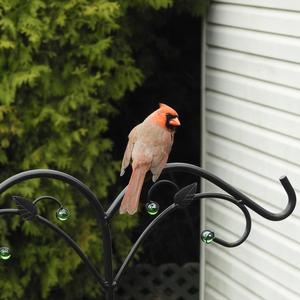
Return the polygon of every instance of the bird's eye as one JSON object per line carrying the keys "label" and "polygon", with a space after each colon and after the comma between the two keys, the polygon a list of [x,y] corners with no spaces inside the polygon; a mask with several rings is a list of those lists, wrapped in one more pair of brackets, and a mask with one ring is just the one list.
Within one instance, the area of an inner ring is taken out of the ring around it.
{"label": "bird's eye", "polygon": [[169,113],[166,114],[167,119],[177,118],[175,117],[177,116],[172,115]]}

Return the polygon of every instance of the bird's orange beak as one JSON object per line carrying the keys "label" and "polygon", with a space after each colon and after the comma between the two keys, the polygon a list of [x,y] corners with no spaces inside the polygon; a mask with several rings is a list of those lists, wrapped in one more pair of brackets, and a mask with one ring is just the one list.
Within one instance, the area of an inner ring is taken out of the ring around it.
{"label": "bird's orange beak", "polygon": [[180,126],[181,124],[178,118],[176,117],[177,118],[172,118],[169,122],[170,125],[175,126]]}

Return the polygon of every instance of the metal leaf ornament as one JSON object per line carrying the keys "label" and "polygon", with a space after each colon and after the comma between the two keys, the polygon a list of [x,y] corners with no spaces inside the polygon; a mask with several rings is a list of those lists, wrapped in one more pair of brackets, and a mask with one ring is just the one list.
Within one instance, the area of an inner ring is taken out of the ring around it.
{"label": "metal leaf ornament", "polygon": [[183,188],[176,193],[174,197],[174,203],[178,204],[179,206],[184,208],[190,205],[194,198],[194,196],[197,190],[197,183],[193,183]]}
{"label": "metal leaf ornament", "polygon": [[16,204],[19,211],[20,216],[25,220],[31,220],[36,217],[37,213],[38,214],[36,206],[30,201],[22,197],[16,196],[14,196],[12,197]]}

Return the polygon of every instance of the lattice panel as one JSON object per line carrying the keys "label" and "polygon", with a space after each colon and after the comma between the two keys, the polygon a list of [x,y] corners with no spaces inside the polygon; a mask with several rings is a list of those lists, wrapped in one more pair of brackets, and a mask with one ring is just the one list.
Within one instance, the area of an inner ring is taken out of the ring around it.
{"label": "lattice panel", "polygon": [[117,300],[199,300],[199,263],[188,263],[183,266],[179,266],[175,264],[166,264],[159,266],[154,266],[143,264],[137,266],[131,269],[126,272],[118,289],[116,295]]}

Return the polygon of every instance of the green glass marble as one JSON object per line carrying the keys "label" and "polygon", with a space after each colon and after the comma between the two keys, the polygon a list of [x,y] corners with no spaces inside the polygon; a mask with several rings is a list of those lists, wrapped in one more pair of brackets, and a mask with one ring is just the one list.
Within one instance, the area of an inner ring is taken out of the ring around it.
{"label": "green glass marble", "polygon": [[56,218],[61,221],[65,221],[69,218],[70,214],[69,210],[66,208],[62,207],[58,209],[56,213]]}
{"label": "green glass marble", "polygon": [[4,260],[8,260],[11,256],[10,249],[7,247],[1,247],[0,250],[0,259]]}
{"label": "green glass marble", "polygon": [[145,208],[146,206],[147,213],[151,215],[156,215],[159,211],[159,204],[153,201],[149,201],[151,202],[146,203]]}
{"label": "green glass marble", "polygon": [[201,234],[201,239],[204,243],[208,244],[212,243],[215,237],[215,236],[214,232],[213,232],[209,230],[204,230]]}

